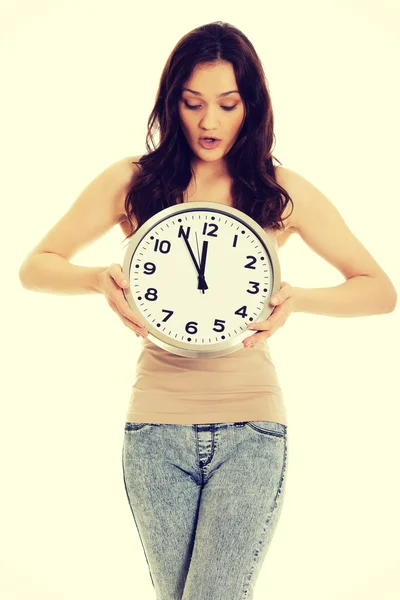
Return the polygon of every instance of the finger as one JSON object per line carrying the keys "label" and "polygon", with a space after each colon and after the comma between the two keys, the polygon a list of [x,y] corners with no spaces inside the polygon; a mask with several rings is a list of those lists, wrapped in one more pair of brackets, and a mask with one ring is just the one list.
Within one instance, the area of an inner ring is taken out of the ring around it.
{"label": "finger", "polygon": [[255,334],[251,336],[250,336],[244,340],[243,344],[245,348],[252,347],[253,347],[260,341],[265,338],[265,334],[263,337],[259,337],[259,334]]}
{"label": "finger", "polygon": [[246,340],[242,344],[246,347],[253,347],[258,343],[263,341],[271,336],[273,332],[272,330],[267,330],[269,331],[266,331],[261,334],[255,334],[246,338]]}
{"label": "finger", "polygon": [[[139,320],[135,314],[130,308],[125,298],[125,296],[122,292],[122,299],[124,300],[120,301],[120,296],[114,300],[114,297],[113,299],[121,313],[127,318],[139,325],[141,327],[145,329],[144,324]],[[119,286],[123,288],[129,288],[129,283],[125,276],[121,270],[119,265],[115,265],[119,268],[119,273],[116,273],[115,279]]]}
{"label": "finger", "polygon": [[280,293],[275,293],[270,299],[270,304],[274,305],[272,306],[276,306],[278,305],[283,301],[284,297],[282,293],[282,291],[278,292]]}
{"label": "finger", "polygon": [[136,333],[137,337],[145,337],[145,333],[142,331],[137,327],[136,327],[134,323],[122,315],[121,314],[121,319],[126,326],[131,329]]}
{"label": "finger", "polygon": [[281,282],[281,284],[279,292],[275,293],[270,299],[270,303],[275,306],[279,304],[285,300],[289,295],[289,291],[291,286],[286,282]]}
{"label": "finger", "polygon": [[135,325],[138,331],[141,333],[147,332],[145,326],[140,322],[135,314],[129,309],[129,304],[127,309],[123,304],[122,307],[117,297],[116,299],[110,298],[110,305],[113,311],[117,313],[120,318],[125,322],[126,320]]}
{"label": "finger", "polygon": [[114,303],[116,307],[116,311],[121,313],[124,316],[132,321],[140,327],[145,328],[145,325],[140,321],[138,317],[131,309],[124,295],[122,290],[116,290],[115,293],[111,294],[110,299]]}
{"label": "finger", "polygon": [[129,283],[125,275],[122,270],[121,266],[117,263],[113,263],[110,267],[109,271],[111,275],[115,281],[121,288],[125,288],[129,287]]}
{"label": "finger", "polygon": [[270,328],[273,324],[273,323],[269,318],[268,320],[261,322],[255,323],[251,323],[248,325],[248,329],[252,330],[263,331],[270,329]]}
{"label": "finger", "polygon": [[120,305],[122,306],[118,305],[118,306],[122,315],[133,322],[144,331],[146,331],[146,327],[145,326],[138,318],[129,307],[129,305],[125,304]]}

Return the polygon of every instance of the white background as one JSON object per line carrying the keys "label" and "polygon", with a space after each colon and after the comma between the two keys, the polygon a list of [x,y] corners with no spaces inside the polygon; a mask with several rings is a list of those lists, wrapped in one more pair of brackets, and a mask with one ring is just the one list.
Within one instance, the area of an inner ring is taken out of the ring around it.
{"label": "white background", "polygon": [[[355,235],[366,246],[399,289],[398,195],[399,5],[396,1],[298,1],[238,3],[128,2],[3,0],[1,6],[1,179],[2,323],[1,431],[0,596],[6,600],[155,599],[147,565],[125,493],[121,461],[124,420],[141,340],[125,327],[100,294],[58,295],[26,291],[17,276],[24,257],[67,210],[84,187],[105,167],[124,156],[145,153],[146,126],[165,61],[179,39],[193,28],[219,19],[241,29],[252,41],[263,63],[272,96],[276,139],[273,155],[317,186],[337,207]],[[392,313],[359,318],[339,318],[295,312],[269,342],[289,412],[289,470],[284,510],[274,539],[256,585],[254,600],[265,598],[324,600],[390,600],[399,599],[399,369],[398,362],[399,308]],[[282,279],[297,287],[323,287],[341,284],[343,276],[294,234],[280,252]],[[117,227],[74,257],[73,264],[100,266],[123,261],[123,232]]]}

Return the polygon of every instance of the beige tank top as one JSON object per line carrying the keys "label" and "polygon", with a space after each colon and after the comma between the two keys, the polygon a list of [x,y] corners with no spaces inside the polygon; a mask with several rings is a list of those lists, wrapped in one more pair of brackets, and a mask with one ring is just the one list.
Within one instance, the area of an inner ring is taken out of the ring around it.
{"label": "beige tank top", "polygon": [[278,422],[287,425],[287,414],[275,367],[271,357],[268,340],[260,341],[252,348],[243,348],[225,356],[213,358],[191,358],[175,355],[161,348],[146,338],[142,338],[142,349],[138,358],[135,378],[125,419],[134,423],[197,424],[238,422],[264,420]]}

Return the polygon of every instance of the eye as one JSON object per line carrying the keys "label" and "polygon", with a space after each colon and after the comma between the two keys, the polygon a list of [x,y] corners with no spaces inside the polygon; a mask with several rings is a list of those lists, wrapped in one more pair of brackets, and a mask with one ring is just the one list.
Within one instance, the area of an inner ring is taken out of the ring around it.
{"label": "eye", "polygon": [[[191,110],[196,110],[202,106],[200,105],[190,105],[185,101],[184,100],[184,105]],[[230,107],[221,106],[222,109],[226,111],[231,111],[236,109],[238,105],[234,105],[236,106]]]}

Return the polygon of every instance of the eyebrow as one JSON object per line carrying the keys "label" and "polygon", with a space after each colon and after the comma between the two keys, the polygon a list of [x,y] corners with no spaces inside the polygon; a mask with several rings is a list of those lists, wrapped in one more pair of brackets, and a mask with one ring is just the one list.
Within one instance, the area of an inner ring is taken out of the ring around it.
{"label": "eyebrow", "polygon": [[[222,94],[217,95],[217,97],[227,96],[228,95],[234,93],[239,93],[239,91],[237,90],[231,90],[231,91],[220,93]],[[188,88],[182,88],[182,92],[185,91],[191,92],[192,93],[198,96],[202,96],[202,94],[200,92],[192,90]]]}

